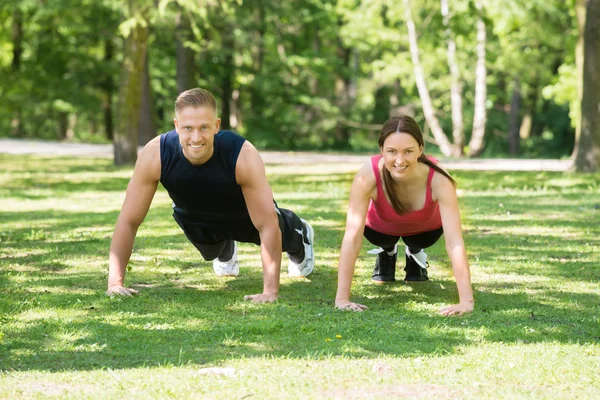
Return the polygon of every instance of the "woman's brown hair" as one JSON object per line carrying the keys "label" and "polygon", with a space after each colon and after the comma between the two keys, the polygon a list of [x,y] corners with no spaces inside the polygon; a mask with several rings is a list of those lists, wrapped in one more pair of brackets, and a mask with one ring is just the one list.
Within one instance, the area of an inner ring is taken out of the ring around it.
{"label": "woman's brown hair", "polygon": [[[398,133],[405,133],[409,134],[417,141],[421,148],[424,148],[424,143],[422,131],[414,119],[409,116],[402,115],[392,117],[386,121],[381,130],[378,142],[380,149],[383,149],[384,142],[391,134]],[[388,169],[384,165],[383,172],[384,190],[386,190],[392,206],[399,215],[407,214],[407,210],[403,205],[396,189],[397,187]],[[456,181],[444,170],[429,159],[428,159],[424,151],[418,159],[418,162],[424,163],[450,180],[455,187]]]}

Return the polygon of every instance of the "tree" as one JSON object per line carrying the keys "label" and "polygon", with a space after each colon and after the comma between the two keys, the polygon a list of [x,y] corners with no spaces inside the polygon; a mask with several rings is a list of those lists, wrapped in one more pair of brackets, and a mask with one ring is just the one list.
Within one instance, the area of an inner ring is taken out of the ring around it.
{"label": "tree", "polygon": [[[23,13],[18,7],[13,14],[12,29],[13,54],[11,66],[12,72],[15,75],[19,74],[20,70],[23,48],[22,41],[23,43]],[[11,134],[18,136],[20,135],[21,125],[21,110],[16,108],[11,123]]]}
{"label": "tree", "polygon": [[574,166],[576,171],[585,172],[591,172],[600,170],[600,0],[587,0],[584,34],[584,48],[583,93],[581,105],[581,134],[576,153]]}
{"label": "tree", "polygon": [[415,78],[422,104],[424,114],[428,124],[441,151],[445,156],[449,156],[453,153],[451,144],[438,121],[425,80],[425,77],[420,62],[416,31],[412,16],[409,0],[404,0],[404,5],[406,21],[409,37],[411,55],[414,67]]}
{"label": "tree", "polygon": [[153,97],[151,86],[151,78],[149,68],[148,52],[146,52],[143,62],[142,91],[141,95],[139,116],[140,120],[139,124],[138,145],[143,146],[155,137],[157,133],[155,118],[155,113]]}
{"label": "tree", "polygon": [[576,91],[576,98],[571,101],[576,109],[575,118],[575,141],[571,158],[575,161],[579,147],[579,142],[581,134],[581,103],[583,92],[583,80],[584,46],[584,32],[586,13],[586,0],[575,0],[575,12],[577,23],[577,42],[575,50],[575,69]]}
{"label": "tree", "polygon": [[[454,144],[450,143],[439,122],[428,90],[420,60],[415,27],[412,17],[409,0],[404,0],[405,15],[416,82],[426,120],[442,153],[447,156],[459,156],[463,154],[464,136],[462,118],[461,84],[455,58],[455,44],[450,32],[448,23],[449,15],[448,5],[445,0],[441,0],[441,11],[445,28],[448,49],[447,54],[447,60],[451,74],[451,96]],[[469,145],[469,156],[479,156],[483,150],[486,116],[486,101],[487,95],[486,82],[487,74],[485,64],[486,27],[483,18],[482,4],[481,0],[476,0],[477,14],[477,44],[476,48],[477,58],[475,72],[475,90],[473,127],[471,139]]]}
{"label": "tree", "polygon": [[465,138],[464,135],[463,114],[462,105],[462,83],[460,79],[460,75],[458,66],[455,55],[456,53],[456,44],[450,28],[450,13],[448,4],[448,0],[441,0],[441,8],[447,43],[447,59],[451,77],[451,98],[452,120],[452,133],[454,145],[453,155],[458,157],[463,155],[463,150]]}
{"label": "tree", "polygon": [[[102,109],[104,126],[104,130],[107,140],[108,138],[111,142],[114,138],[113,103],[114,83],[114,79],[112,74],[108,71],[104,71],[103,76],[99,85],[103,93],[102,96]],[[104,56],[103,60],[105,65],[108,65],[113,61],[114,49],[111,36],[104,39]]]}
{"label": "tree", "polygon": [[134,163],[137,159],[137,149],[140,118],[140,104],[142,96],[144,68],[144,63],[147,49],[148,27],[148,8],[144,0],[128,0],[128,9],[130,17],[121,26],[126,38],[123,59],[119,92],[119,96],[116,119],[116,128],[114,136],[114,165],[120,165]]}
{"label": "tree", "polygon": [[188,11],[177,3],[177,12],[175,17],[176,33],[176,43],[177,65],[176,72],[177,92],[180,93],[186,90],[196,87],[196,82],[194,74],[194,52],[188,43],[193,40],[193,32],[191,26],[190,16]]}
{"label": "tree", "polygon": [[475,87],[474,110],[472,135],[469,144],[469,156],[477,156],[482,153],[484,146],[484,139],[486,120],[487,116],[486,111],[487,89],[486,83],[487,73],[485,62],[486,54],[486,28],[483,17],[483,7],[482,0],[476,0],[475,3],[478,15],[477,22],[477,44],[476,48],[477,54],[477,60],[475,70]]}
{"label": "tree", "polygon": [[513,79],[513,92],[510,107],[510,111],[508,135],[509,152],[511,156],[515,156],[519,153],[520,135],[519,113],[521,106],[521,102],[522,98],[521,93],[520,80],[518,76]]}

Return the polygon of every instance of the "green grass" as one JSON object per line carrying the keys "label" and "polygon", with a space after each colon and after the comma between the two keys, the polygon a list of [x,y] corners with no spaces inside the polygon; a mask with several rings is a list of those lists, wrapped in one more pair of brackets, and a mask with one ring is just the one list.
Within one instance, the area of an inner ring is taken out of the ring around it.
{"label": "green grass", "polygon": [[[239,398],[262,399],[301,398],[485,398],[576,398],[600,398],[600,176],[531,172],[453,172],[459,184],[463,226],[471,263],[476,304],[475,313],[461,317],[440,317],[435,310],[458,299],[442,240],[429,250],[431,282],[421,285],[372,285],[369,279],[375,258],[365,252],[373,247],[365,242],[353,284],[353,299],[371,307],[366,313],[334,311],[336,268],[354,165],[266,166],[279,207],[293,209],[315,227],[317,263],[314,273],[306,281],[282,277],[279,302],[259,306],[242,300],[244,295],[259,292],[263,287],[257,246],[240,245],[241,277],[215,278],[211,264],[203,261],[172,219],[169,198],[161,188],[137,238],[126,283],[142,292],[135,298],[106,298],[107,249],[132,169],[113,167],[108,159],[60,158],[0,155],[0,398]],[[233,368],[232,375],[204,374],[200,370],[210,367]]]}

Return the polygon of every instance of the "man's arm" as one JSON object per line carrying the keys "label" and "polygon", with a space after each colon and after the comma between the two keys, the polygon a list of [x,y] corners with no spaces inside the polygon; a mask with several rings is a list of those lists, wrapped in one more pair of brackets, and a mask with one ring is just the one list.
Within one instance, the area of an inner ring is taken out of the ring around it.
{"label": "man's arm", "polygon": [[264,282],[263,293],[247,296],[245,298],[256,302],[271,302],[277,299],[279,286],[282,250],[282,239],[278,219],[273,201],[273,196],[271,188],[267,180],[263,162],[257,150],[250,142],[246,141],[243,146],[236,165],[236,179],[242,189],[251,220],[259,233],[261,242],[261,256],[263,267],[263,278]]}
{"label": "man's arm", "polygon": [[136,234],[148,211],[156,190],[160,177],[160,137],[156,137],[146,145],[140,153],[131,179],[128,185],[124,202],[115,227],[110,248],[109,261],[109,271],[107,295],[117,294],[130,296],[138,291],[123,286],[126,272],[126,267],[131,255]]}

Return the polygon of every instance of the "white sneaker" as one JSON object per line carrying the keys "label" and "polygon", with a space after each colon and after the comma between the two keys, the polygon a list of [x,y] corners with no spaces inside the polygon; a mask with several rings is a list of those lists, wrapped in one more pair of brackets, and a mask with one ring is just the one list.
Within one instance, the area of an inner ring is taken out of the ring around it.
{"label": "white sneaker", "polygon": [[421,251],[417,253],[413,254],[409,251],[409,247],[407,245],[405,251],[408,256],[412,257],[413,260],[422,268],[428,268],[429,264],[427,262],[427,254],[421,248]]}
{"label": "white sneaker", "polygon": [[217,258],[213,260],[213,268],[216,275],[221,276],[239,276],[239,264],[237,256],[237,242],[234,241],[234,249],[232,258],[228,261],[225,262],[221,261]]}
{"label": "white sneaker", "polygon": [[315,262],[314,257],[314,250],[313,246],[314,242],[314,231],[311,225],[305,220],[301,219],[302,222],[306,231],[306,237],[309,241],[309,244],[306,243],[304,233],[303,236],[303,241],[305,254],[305,258],[301,263],[297,264],[290,259],[288,265],[288,276],[293,277],[306,277],[313,271]]}

